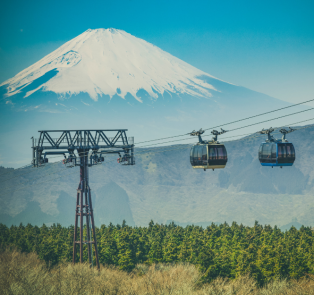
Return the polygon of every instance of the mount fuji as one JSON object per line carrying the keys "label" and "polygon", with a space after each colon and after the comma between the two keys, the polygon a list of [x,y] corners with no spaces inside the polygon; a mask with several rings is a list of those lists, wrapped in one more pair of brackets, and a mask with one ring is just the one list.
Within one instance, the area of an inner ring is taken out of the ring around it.
{"label": "mount fuji", "polygon": [[[143,40],[137,38],[123,31],[112,29],[100,29],[96,30],[88,30],[82,34],[66,43],[62,46],[33,65],[24,70],[11,79],[4,82],[0,86],[7,85],[7,97],[11,97],[24,90],[24,99],[39,90],[51,91],[63,97],[69,95],[76,95],[82,92],[87,93],[96,102],[102,95],[109,95],[111,99],[115,94],[123,98],[129,93],[141,103],[141,98],[137,95],[139,90],[143,90],[154,99],[166,92],[173,93],[187,94],[199,97],[212,97],[211,91],[218,91],[212,85],[198,78],[203,75],[209,78],[213,77],[174,57],[155,46]],[[37,87],[25,88],[45,74],[50,79]]]}
{"label": "mount fuji", "polygon": [[37,130],[62,129],[106,129],[127,128],[130,136],[135,136],[135,142],[190,132],[194,129],[205,128],[218,125],[254,114],[288,105],[287,103],[263,94],[221,80],[190,65],[155,46],[124,31],[115,29],[98,29],[86,31],[0,85],[0,116],[2,144],[0,148],[0,165],[16,167],[30,162],[30,136],[36,136]]}

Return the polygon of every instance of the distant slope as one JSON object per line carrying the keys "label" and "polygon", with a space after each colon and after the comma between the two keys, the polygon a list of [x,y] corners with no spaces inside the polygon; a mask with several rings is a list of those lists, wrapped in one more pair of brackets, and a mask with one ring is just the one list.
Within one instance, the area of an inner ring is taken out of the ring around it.
{"label": "distant slope", "polygon": [[[185,145],[172,146],[172,150],[160,152],[166,148],[155,148],[156,154],[152,153],[152,148],[137,150],[135,166],[122,166],[113,161],[103,165],[90,168],[90,184],[95,207],[96,224],[121,223],[124,218],[129,224],[146,225],[152,218],[155,222],[166,223],[172,220],[182,224],[207,224],[212,223],[235,222],[252,225],[256,219],[262,224],[276,225],[280,227],[289,224],[295,217],[300,224],[314,226],[314,172],[313,168],[314,158],[312,147],[314,139],[314,126],[289,134],[288,139],[294,143],[296,150],[296,160],[293,167],[272,169],[260,166],[257,157],[258,147],[264,136],[251,136],[239,141],[226,142],[229,160],[225,169],[212,171],[192,170],[189,161],[189,146]],[[26,211],[30,209],[29,202],[39,202],[42,212],[51,217],[51,222],[60,222],[66,225],[73,223],[76,191],[79,177],[78,168],[67,169],[61,164],[50,164],[40,169],[30,168],[13,171],[8,169],[8,173],[0,175],[3,188],[0,193],[1,208],[0,216],[9,215],[18,222],[17,218],[26,222]],[[47,218],[38,215],[37,225]]]}
{"label": "distant slope", "polygon": [[280,228],[282,231],[286,231],[290,230],[291,227],[294,227],[299,230],[301,228],[302,224],[301,224],[295,220],[285,225],[280,227]]}
{"label": "distant slope", "polygon": [[96,224],[109,224],[110,222],[114,224],[121,224],[124,219],[128,223],[126,224],[133,226],[135,225],[129,203],[129,198],[125,190],[124,190],[118,185],[114,182],[111,182],[101,187],[96,191],[97,197],[94,206]]}

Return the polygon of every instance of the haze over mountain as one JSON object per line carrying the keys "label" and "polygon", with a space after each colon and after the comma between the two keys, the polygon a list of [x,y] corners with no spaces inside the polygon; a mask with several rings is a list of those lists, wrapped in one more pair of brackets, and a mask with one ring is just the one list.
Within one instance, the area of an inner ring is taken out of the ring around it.
{"label": "haze over mountain", "polygon": [[[128,136],[135,136],[135,142],[190,132],[194,129],[204,128],[217,125],[258,113],[289,105],[287,103],[260,93],[223,81],[192,66],[149,43],[120,30],[112,29],[87,30],[53,52],[0,85],[0,114],[2,127],[0,133],[3,142],[0,148],[0,164],[9,167],[17,167],[30,163],[30,138],[37,135],[37,130],[66,129],[108,129],[125,128],[129,130]],[[298,117],[282,119],[276,126],[298,121]],[[255,131],[263,125],[246,129],[246,132]],[[272,118],[266,115],[263,119]]]}
{"label": "haze over mountain", "polygon": [[[226,221],[230,224],[234,221],[252,226],[257,219],[261,224],[276,225],[285,229],[303,224],[309,226],[314,226],[314,173],[313,166],[314,156],[312,150],[314,138],[314,127],[310,126],[287,135],[287,139],[294,144],[296,151],[296,160],[293,166],[280,168],[262,167],[258,161],[257,154],[260,143],[265,139],[265,135],[253,135],[238,141],[225,142],[228,153],[228,162],[225,169],[210,170],[192,169],[189,160],[190,145],[176,145],[166,148],[142,148],[135,151],[136,166],[122,166],[116,162],[115,157],[107,156],[104,164],[89,169],[96,224],[122,223],[123,218],[130,225],[147,225],[151,219],[159,223],[166,223],[172,220],[182,225],[191,224],[207,225],[212,222],[221,223]],[[43,223],[49,224],[58,222],[66,226],[74,223],[74,215],[76,191],[79,180],[79,167],[68,169],[61,163],[54,163],[41,168],[26,168],[18,170],[0,168],[0,180],[2,187],[0,194],[0,221],[9,225],[29,222],[39,225]],[[278,130],[274,136],[280,137]]]}

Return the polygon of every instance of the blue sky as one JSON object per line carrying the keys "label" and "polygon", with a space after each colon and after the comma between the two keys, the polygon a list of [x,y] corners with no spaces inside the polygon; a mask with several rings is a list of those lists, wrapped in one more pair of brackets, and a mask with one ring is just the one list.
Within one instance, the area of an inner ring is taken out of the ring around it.
{"label": "blue sky", "polygon": [[226,81],[268,94],[274,97],[291,102],[302,101],[313,98],[314,88],[314,1],[152,1],[12,1],[1,2],[0,17],[0,83],[37,61],[64,43],[88,29],[111,27],[124,30],[131,34],[150,42],[175,56],[208,73]]}

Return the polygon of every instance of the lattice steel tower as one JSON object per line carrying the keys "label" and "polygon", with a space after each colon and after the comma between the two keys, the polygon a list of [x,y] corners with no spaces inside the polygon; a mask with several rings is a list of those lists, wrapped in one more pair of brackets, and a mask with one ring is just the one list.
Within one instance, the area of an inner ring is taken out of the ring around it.
{"label": "lattice steel tower", "polygon": [[[115,130],[61,130],[39,131],[40,135],[38,140],[33,138],[32,155],[32,161],[33,167],[38,167],[48,163],[48,155],[64,155],[63,163],[68,167],[80,166],[80,180],[77,192],[75,212],[75,220],[73,250],[73,263],[75,264],[77,253],[77,246],[79,244],[80,262],[83,263],[83,250],[84,244],[87,245],[89,263],[93,264],[93,256],[92,245],[94,245],[95,258],[97,267],[99,268],[99,261],[92,203],[91,194],[89,183],[88,167],[100,164],[104,161],[104,155],[109,154],[119,154],[118,162],[124,165],[135,165],[134,154],[134,138],[127,138],[126,133],[127,129],[119,129]],[[86,225],[85,236],[84,235],[84,225]],[[107,135],[114,133],[111,138]],[[78,234],[78,228],[79,226],[79,237]],[[78,220],[80,221],[78,226]]]}

